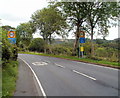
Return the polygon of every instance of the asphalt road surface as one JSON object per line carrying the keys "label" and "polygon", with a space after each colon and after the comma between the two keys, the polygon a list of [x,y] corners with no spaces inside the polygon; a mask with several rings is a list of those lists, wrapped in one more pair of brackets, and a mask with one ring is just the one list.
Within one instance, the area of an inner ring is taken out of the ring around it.
{"label": "asphalt road surface", "polygon": [[118,91],[120,91],[120,89],[118,89],[118,70],[116,69],[105,67],[104,67],[97,65],[85,63],[74,61],[66,60],[58,58],[48,57],[35,55],[25,54],[19,54],[19,58],[20,58],[23,60],[32,68],[36,75],[42,87],[43,95],[50,96],[118,96]]}
{"label": "asphalt road surface", "polygon": [[34,78],[33,74],[29,68],[22,60],[18,59],[19,63],[19,72],[18,79],[16,85],[16,91],[14,92],[14,96],[39,96],[35,83],[34,79],[33,76]]}

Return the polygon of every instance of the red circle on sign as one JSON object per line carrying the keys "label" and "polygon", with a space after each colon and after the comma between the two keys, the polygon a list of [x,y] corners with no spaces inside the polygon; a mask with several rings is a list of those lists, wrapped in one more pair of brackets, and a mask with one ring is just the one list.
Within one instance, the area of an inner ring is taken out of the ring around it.
{"label": "red circle on sign", "polygon": [[80,37],[85,37],[85,32],[84,31],[80,31]]}
{"label": "red circle on sign", "polygon": [[15,33],[12,31],[10,31],[8,35],[9,38],[14,38],[15,37]]}

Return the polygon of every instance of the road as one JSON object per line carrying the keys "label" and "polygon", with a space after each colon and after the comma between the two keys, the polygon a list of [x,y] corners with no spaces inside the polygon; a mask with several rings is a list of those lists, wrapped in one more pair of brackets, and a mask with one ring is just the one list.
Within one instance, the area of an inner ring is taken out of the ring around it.
{"label": "road", "polygon": [[26,62],[34,71],[40,82],[43,90],[43,93],[47,96],[118,96],[118,90],[119,92],[118,85],[118,70],[116,69],[105,67],[104,67],[97,65],[85,63],[74,61],[66,60],[58,58],[49,57],[43,56],[34,55],[26,54],[19,54],[19,58],[20,58]]}
{"label": "road", "polygon": [[[29,68],[22,60],[18,59],[19,63],[19,69],[18,67],[19,71],[18,78],[16,82],[16,89],[14,93],[14,96],[39,96],[36,86],[35,82],[33,76],[34,78],[33,74]],[[41,94],[42,96],[42,93]]]}

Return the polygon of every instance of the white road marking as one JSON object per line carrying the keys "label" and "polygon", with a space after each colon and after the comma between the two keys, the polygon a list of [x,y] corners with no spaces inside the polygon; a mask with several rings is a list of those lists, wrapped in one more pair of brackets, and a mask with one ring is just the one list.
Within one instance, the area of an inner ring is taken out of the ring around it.
{"label": "white road marking", "polygon": [[75,70],[71,70],[76,73],[84,76],[93,80],[97,80],[96,79],[83,73],[79,72]]}
{"label": "white road marking", "polygon": [[[78,62],[76,60],[76,63],[78,63],[90,65],[98,67],[110,69],[115,70],[119,70],[114,68],[102,66],[93,64],[88,63]],[[75,61],[74,60],[74,62],[75,62]]]}
{"label": "white road marking", "polygon": [[[45,98],[46,98],[46,94],[41,84],[41,83],[33,69],[31,67],[26,61],[20,58],[23,62],[24,61],[24,63],[26,63],[32,72],[35,77],[37,82],[38,82],[39,88],[40,88],[42,93],[44,97]],[[41,96],[41,95],[40,94],[40,96]]]}
{"label": "white road marking", "polygon": [[43,66],[48,64],[45,62],[35,62],[31,64],[34,64],[32,65],[39,66]]}
{"label": "white road marking", "polygon": [[48,61],[44,60],[44,62],[50,63],[50,61]]}
{"label": "white road marking", "polygon": [[64,66],[60,65],[55,63],[55,65],[59,66],[57,67],[66,68]]}

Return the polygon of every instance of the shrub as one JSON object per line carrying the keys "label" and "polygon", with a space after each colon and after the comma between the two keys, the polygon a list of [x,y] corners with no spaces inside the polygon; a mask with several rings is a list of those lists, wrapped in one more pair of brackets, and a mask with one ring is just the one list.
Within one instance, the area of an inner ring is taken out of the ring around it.
{"label": "shrub", "polygon": [[4,66],[8,60],[17,60],[17,58],[18,54],[16,45],[10,44],[8,40],[7,39],[6,35],[7,33],[5,32],[8,32],[4,30],[2,34],[2,59],[3,63],[2,61],[3,65]]}
{"label": "shrub", "polygon": [[33,39],[28,48],[30,51],[31,51],[44,52],[45,47],[45,43],[43,39],[39,38],[34,38],[36,39]]}
{"label": "shrub", "polygon": [[96,56],[104,60],[113,61],[117,62],[118,60],[118,50],[113,48],[102,47],[98,47],[96,50]]}
{"label": "shrub", "polygon": [[48,45],[47,49],[47,53],[51,53],[55,55],[72,55],[72,48],[64,47],[66,46],[56,45]]}
{"label": "shrub", "polygon": [[5,60],[9,60],[12,56],[13,55],[12,52],[12,47],[9,42],[5,39],[3,37],[2,42],[2,60],[7,61]]}

